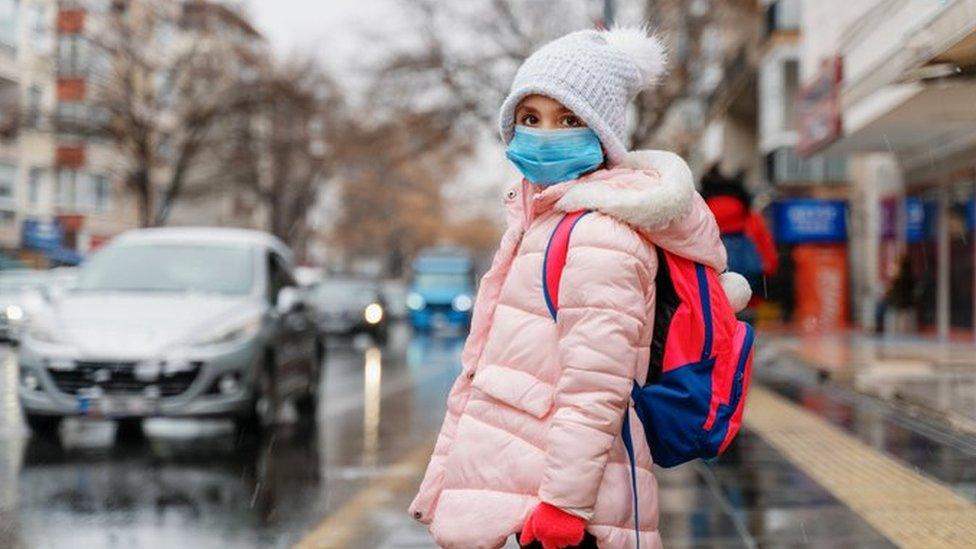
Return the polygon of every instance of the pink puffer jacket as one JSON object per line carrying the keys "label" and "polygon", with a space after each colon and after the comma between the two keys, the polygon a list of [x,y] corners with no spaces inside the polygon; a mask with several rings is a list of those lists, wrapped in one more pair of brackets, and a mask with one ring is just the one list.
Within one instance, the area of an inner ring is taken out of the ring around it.
{"label": "pink puffer jacket", "polygon": [[[638,419],[628,404],[632,380],[646,378],[654,312],[655,244],[723,272],[727,261],[714,218],[694,188],[691,173],[680,157],[661,151],[633,152],[621,166],[540,190],[525,182],[507,192],[508,226],[492,265],[480,282],[470,334],[462,355],[462,371],[448,398],[447,413],[425,476],[409,512],[428,526],[437,543],[444,548],[498,548],[519,529],[540,499],[584,518],[601,548],[635,547],[630,470],[620,433],[625,409],[629,412],[637,455],[641,547],[659,547],[657,494],[651,459]],[[549,236],[564,212],[587,208],[597,212],[582,219],[573,232],[561,283],[558,323],[550,318],[542,292],[542,263]]]}

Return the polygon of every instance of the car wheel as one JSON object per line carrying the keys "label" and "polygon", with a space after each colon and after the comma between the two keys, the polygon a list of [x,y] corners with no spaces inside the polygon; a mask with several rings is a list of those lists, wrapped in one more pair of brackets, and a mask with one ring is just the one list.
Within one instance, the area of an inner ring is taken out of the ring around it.
{"label": "car wheel", "polygon": [[57,436],[59,428],[63,420],[63,416],[41,415],[27,413],[25,417],[26,422],[34,434],[40,437],[52,437]]}
{"label": "car wheel", "polygon": [[279,405],[276,385],[274,381],[274,356],[269,352],[262,366],[259,371],[253,391],[253,396],[249,408],[243,415],[236,418],[235,422],[238,430],[251,433],[257,433],[271,428],[276,424]]}

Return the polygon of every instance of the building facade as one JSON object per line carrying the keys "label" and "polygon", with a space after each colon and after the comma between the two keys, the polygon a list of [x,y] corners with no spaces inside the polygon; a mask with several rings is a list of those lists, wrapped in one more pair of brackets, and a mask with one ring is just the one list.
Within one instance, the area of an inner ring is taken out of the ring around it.
{"label": "building facade", "polygon": [[[109,10],[130,10],[138,17],[140,0],[0,0],[0,252],[34,267],[75,263],[116,235],[140,224],[138,205],[125,180],[124,160],[115,141],[103,132],[91,132],[94,118],[107,115],[92,103],[97,81],[109,68],[98,42]],[[199,0],[172,3],[174,25],[162,25],[152,32],[174,43],[205,32],[216,40],[234,41],[234,47],[264,49],[263,41],[246,20],[239,5]],[[261,226],[260,212],[245,199],[226,194],[205,195],[174,208],[172,219],[177,224]],[[155,85],[160,78],[147,75],[142,85]],[[211,32],[214,24],[235,32]]]}
{"label": "building facade", "polygon": [[836,86],[838,126],[816,145],[815,152],[849,157],[853,230],[852,256],[861,259],[853,273],[858,290],[851,296],[864,327],[935,334],[940,338],[974,337],[976,253],[973,246],[976,221],[976,109],[971,105],[976,89],[976,0],[911,0],[811,1],[804,2],[801,74],[809,82],[826,61],[838,63],[843,73]]}

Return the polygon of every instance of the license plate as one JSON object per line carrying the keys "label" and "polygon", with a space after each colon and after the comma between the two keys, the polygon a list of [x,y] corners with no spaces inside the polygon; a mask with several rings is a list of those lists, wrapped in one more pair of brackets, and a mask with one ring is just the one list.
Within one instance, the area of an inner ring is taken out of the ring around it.
{"label": "license plate", "polygon": [[432,321],[432,325],[436,328],[442,328],[446,327],[448,323],[445,315],[438,313],[433,315]]}
{"label": "license plate", "polygon": [[110,396],[95,397],[79,396],[77,400],[77,410],[80,415],[95,417],[134,416],[142,416],[150,412],[153,402],[141,396],[130,396],[126,397]]}

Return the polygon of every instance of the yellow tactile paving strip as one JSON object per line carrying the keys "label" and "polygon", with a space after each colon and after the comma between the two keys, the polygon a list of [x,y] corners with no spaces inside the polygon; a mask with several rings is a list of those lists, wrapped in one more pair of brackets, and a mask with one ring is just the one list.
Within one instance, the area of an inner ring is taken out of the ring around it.
{"label": "yellow tactile paving strip", "polygon": [[957,495],[940,483],[919,474],[909,467],[864,444],[813,414],[760,386],[754,385],[750,393],[745,419],[746,425],[839,500],[863,518],[879,532],[899,547],[931,549],[957,547],[976,547],[976,505]]}

